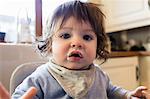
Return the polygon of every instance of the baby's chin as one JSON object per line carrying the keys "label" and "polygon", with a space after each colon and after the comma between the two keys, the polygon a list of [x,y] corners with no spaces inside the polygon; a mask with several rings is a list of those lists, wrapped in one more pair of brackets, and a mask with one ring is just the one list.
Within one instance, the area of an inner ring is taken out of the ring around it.
{"label": "baby's chin", "polygon": [[83,70],[89,68],[90,65],[82,66],[81,66],[78,64],[73,64],[75,65],[71,65],[63,66],[63,67],[68,69],[71,70]]}
{"label": "baby's chin", "polygon": [[90,68],[88,67],[92,64],[87,65],[89,64],[85,64],[83,63],[88,63],[86,62],[82,63],[84,62],[74,62],[66,60],[62,62],[63,61],[59,62],[61,61],[57,61],[53,59],[52,61],[56,64],[61,66],[67,69],[72,70],[80,70]]}

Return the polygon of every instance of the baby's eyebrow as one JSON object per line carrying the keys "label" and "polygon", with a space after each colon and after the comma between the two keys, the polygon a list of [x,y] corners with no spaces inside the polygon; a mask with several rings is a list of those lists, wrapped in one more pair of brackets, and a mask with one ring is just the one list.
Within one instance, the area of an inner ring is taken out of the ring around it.
{"label": "baby's eyebrow", "polygon": [[86,29],[81,32],[86,32],[94,34],[97,34],[92,30],[94,29]]}
{"label": "baby's eyebrow", "polygon": [[68,27],[63,27],[59,28],[56,32],[58,32],[64,30],[72,30],[72,28]]}
{"label": "baby's eyebrow", "polygon": [[[95,34],[92,28],[88,28],[86,29],[82,29],[81,32],[91,32]],[[58,31],[63,30],[73,30],[73,28],[71,27],[60,27],[62,28],[58,29]]]}
{"label": "baby's eyebrow", "polygon": [[71,27],[62,27],[59,29],[74,29]]}
{"label": "baby's eyebrow", "polygon": [[93,29],[85,29],[82,31],[89,31],[94,32]]}

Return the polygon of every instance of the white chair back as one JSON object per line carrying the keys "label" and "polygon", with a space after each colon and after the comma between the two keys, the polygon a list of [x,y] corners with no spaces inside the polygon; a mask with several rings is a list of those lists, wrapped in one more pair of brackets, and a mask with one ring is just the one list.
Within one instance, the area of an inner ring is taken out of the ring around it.
{"label": "white chair back", "polygon": [[22,64],[15,69],[12,74],[10,80],[10,94],[12,95],[16,88],[20,83],[22,83],[23,80],[28,76],[39,66],[45,63],[46,62],[33,62],[29,63],[26,63]]}

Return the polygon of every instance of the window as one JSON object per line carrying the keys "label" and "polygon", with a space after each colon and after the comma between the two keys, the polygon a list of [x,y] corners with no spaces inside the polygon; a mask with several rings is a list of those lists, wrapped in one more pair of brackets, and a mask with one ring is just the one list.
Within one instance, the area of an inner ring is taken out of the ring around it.
{"label": "window", "polygon": [[[72,1],[70,0],[0,0],[0,32],[5,32],[6,34],[5,41],[8,42],[16,42],[18,41],[19,27],[18,23],[22,20],[20,17],[25,16],[24,18],[28,18],[29,23],[30,34],[34,37],[42,36],[42,27],[44,28],[47,17],[51,15],[52,14],[54,9],[61,3],[68,1]],[[88,0],[80,0],[85,2]]]}
{"label": "window", "polygon": [[1,32],[5,32],[6,33],[5,40],[7,42],[17,42],[18,28],[18,23],[21,17],[28,18],[29,24],[30,33],[33,35],[35,35],[35,0],[0,0],[0,30]]}

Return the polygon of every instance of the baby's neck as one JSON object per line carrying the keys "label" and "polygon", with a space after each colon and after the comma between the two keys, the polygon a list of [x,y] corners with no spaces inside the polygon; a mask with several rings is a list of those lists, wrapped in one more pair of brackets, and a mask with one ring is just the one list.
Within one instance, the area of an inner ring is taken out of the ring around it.
{"label": "baby's neck", "polygon": [[55,64],[62,67],[67,69],[70,70],[87,70],[91,68],[92,64],[89,65],[79,69],[73,69],[67,68],[67,67],[56,63],[55,60],[51,59],[50,61]]}

